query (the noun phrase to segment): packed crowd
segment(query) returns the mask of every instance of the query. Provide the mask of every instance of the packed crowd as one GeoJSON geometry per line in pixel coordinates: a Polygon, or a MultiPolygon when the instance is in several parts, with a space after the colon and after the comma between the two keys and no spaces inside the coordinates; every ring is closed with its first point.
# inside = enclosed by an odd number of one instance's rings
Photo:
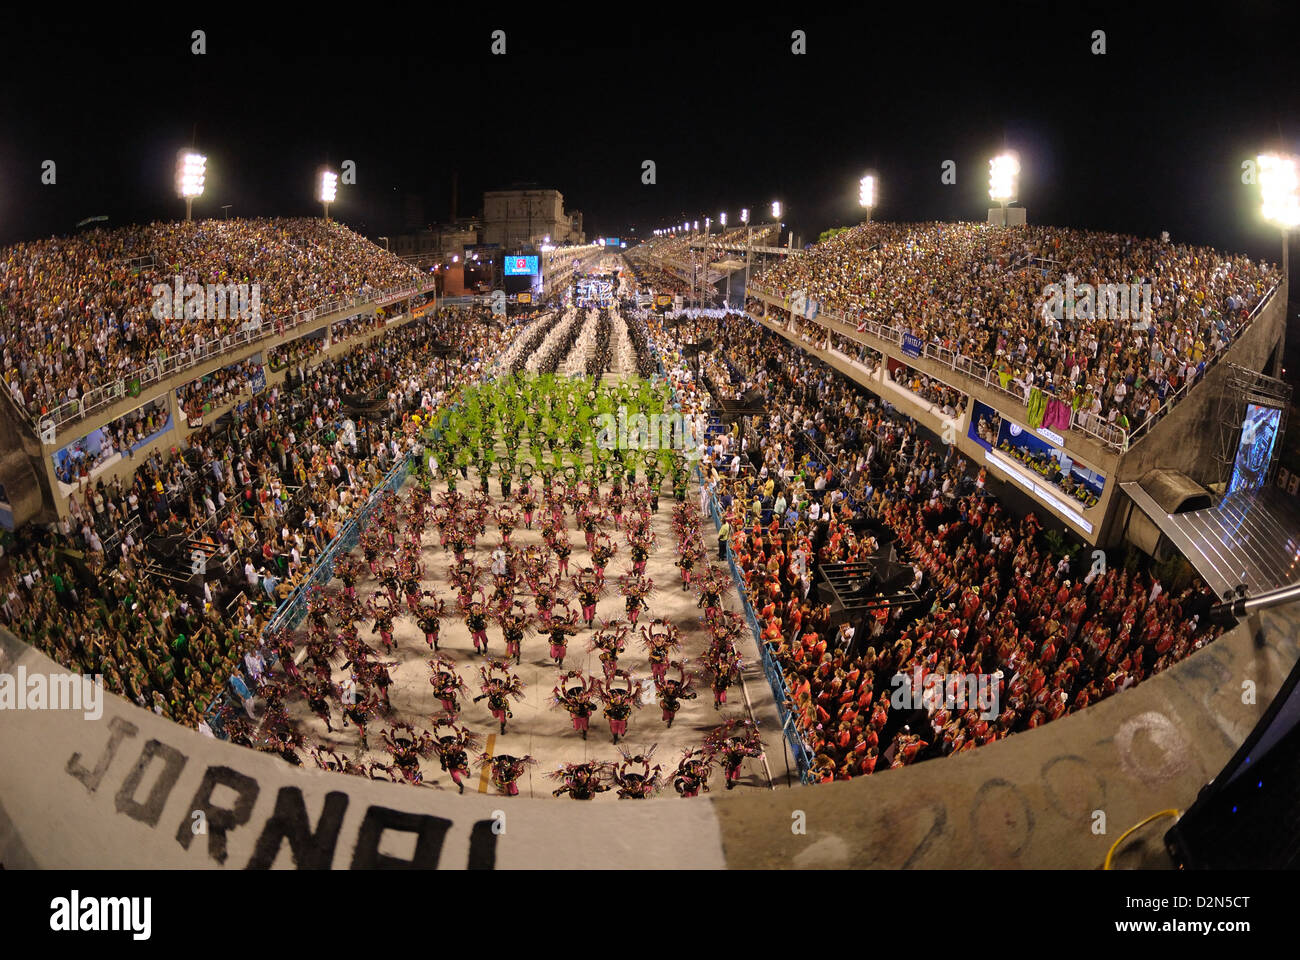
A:
{"type": "Polygon", "coordinates": [[[303,218],[174,222],[87,231],[77,235],[23,243],[0,250],[0,343],[4,377],[13,396],[34,416],[126,376],[155,356],[181,353],[235,333],[248,318],[229,308],[223,318],[190,318],[183,309],[158,309],[155,284],[167,285],[169,295],[177,275],[186,283],[258,285],[262,322],[275,324],[316,306],[414,283],[420,276],[395,257],[336,222],[303,218]]]}
{"type": "Polygon", "coordinates": [[[133,448],[164,428],[169,416],[166,396],[158,398],[116,419],[97,431],[97,450],[88,437],[77,441],[55,456],[56,474],[61,482],[85,484],[98,466],[110,460],[116,455],[131,456],[133,448]]]}
{"type": "Polygon", "coordinates": [[[176,389],[178,404],[188,423],[200,421],[205,411],[221,406],[251,392],[251,381],[262,366],[259,357],[246,359],[222,368],[205,377],[198,378],[176,389]]]}
{"type": "Polygon", "coordinates": [[[785,297],[798,291],[860,324],[870,321],[902,329],[930,343],[987,366],[1005,388],[1029,397],[1033,389],[1067,400],[1076,413],[1129,430],[1138,428],[1172,393],[1201,375],[1205,366],[1240,333],[1251,312],[1277,280],[1276,267],[1204,248],[1118,235],[1049,227],[996,228],[974,223],[889,224],[872,222],[846,230],[800,255],[780,259],[754,278],[754,286],[785,297]],[[1139,317],[1136,303],[1124,317],[1101,317],[1102,311],[1068,301],[1057,319],[1047,292],[1048,285],[1150,285],[1151,317],[1139,317]]]}
{"type": "Polygon", "coordinates": [[[1073,712],[1161,671],[1218,635],[1205,614],[1215,598],[1199,580],[1173,596],[1149,573],[1102,565],[1083,566],[1055,548],[1034,513],[1017,520],[1006,511],[955,447],[941,445],[842,376],[745,317],[703,321],[720,357],[709,376],[725,392],[760,390],[768,408],[755,429],[723,432],[702,461],[721,518],[720,541],[736,563],[766,646],[781,666],[798,728],[810,746],[815,779],[842,779],[972,748],[1073,712]],[[870,612],[837,624],[813,588],[820,565],[893,557],[911,569],[910,592],[876,596],[870,612]],[[969,677],[988,683],[991,703],[938,698],[920,707],[922,687],[965,684],[969,677]],[[894,704],[901,683],[916,697],[911,706],[894,704]]]}
{"type": "Polygon", "coordinates": [[[17,634],[59,661],[86,673],[102,673],[108,688],[172,718],[204,728],[201,716],[210,703],[258,654],[261,627],[274,608],[308,574],[314,559],[411,445],[394,424],[409,410],[443,401],[436,384],[454,385],[477,377],[490,356],[501,350],[504,334],[475,316],[446,313],[398,327],[255,398],[249,408],[189,435],[187,450],[165,459],[156,451],[138,466],[130,483],[99,481],[70,502],[72,516],[50,532],[25,528],[9,559],[3,619],[17,634]],[[455,347],[455,356],[436,359],[431,348],[437,341],[455,347]],[[194,592],[185,592],[186,574],[200,574],[194,592]],[[124,530],[110,555],[110,534],[124,530]]]}

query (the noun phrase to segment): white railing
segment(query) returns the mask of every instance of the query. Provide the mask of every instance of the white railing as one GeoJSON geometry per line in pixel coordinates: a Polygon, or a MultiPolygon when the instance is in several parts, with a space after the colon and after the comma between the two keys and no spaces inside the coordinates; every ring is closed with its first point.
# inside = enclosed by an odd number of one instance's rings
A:
{"type": "MultiPolygon", "coordinates": [[[[1186,381],[1179,389],[1165,398],[1155,413],[1147,417],[1139,427],[1128,431],[1087,412],[1072,411],[1070,429],[1090,436],[1112,450],[1123,452],[1141,437],[1201,380],[1204,376],[1186,381]]],[[[1022,381],[1013,378],[1004,387],[998,373],[986,365],[932,341],[924,343],[922,355],[964,376],[977,381],[986,388],[1014,399],[1022,406],[1029,405],[1022,381]],[[1019,390],[1009,389],[1013,385],[1021,385],[1019,390]]],[[[835,308],[821,306],[816,320],[828,319],[851,329],[853,333],[869,333],[879,339],[901,347],[905,330],[861,317],[856,322],[835,308]]],[[[1271,300],[1278,287],[1275,283],[1263,296],[1244,321],[1229,331],[1231,338],[1236,339],[1271,300]]],[[[785,296],[776,290],[751,281],[748,289],[782,303],[786,302],[785,296]]],[[[1207,370],[1227,352],[1227,346],[1210,357],[1207,370]]],[[[834,332],[849,336],[827,324],[823,324],[834,332]]]]}
{"type": "Polygon", "coordinates": [[[300,312],[288,320],[262,322],[255,327],[242,328],[223,337],[210,340],[195,348],[154,359],[117,377],[114,381],[88,391],[80,399],[68,401],[41,415],[39,424],[29,411],[23,410],[21,416],[44,438],[115,403],[127,394],[127,384],[138,378],[141,394],[149,387],[212,359],[261,341],[275,339],[303,325],[336,313],[372,306],[380,306],[434,289],[434,281],[429,280],[410,286],[391,288],[380,293],[348,298],[340,298],[300,312]]]}

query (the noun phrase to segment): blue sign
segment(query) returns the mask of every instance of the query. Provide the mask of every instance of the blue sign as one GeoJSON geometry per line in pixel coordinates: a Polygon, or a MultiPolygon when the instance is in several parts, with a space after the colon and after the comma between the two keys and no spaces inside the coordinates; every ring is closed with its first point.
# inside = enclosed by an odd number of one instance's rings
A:
{"type": "Polygon", "coordinates": [[[920,357],[922,353],[922,348],[923,344],[921,339],[909,333],[903,333],[902,350],[906,354],[915,357],[920,357]]]}
{"type": "Polygon", "coordinates": [[[538,274],[538,256],[506,256],[504,263],[504,275],[509,276],[534,276],[538,274]]]}

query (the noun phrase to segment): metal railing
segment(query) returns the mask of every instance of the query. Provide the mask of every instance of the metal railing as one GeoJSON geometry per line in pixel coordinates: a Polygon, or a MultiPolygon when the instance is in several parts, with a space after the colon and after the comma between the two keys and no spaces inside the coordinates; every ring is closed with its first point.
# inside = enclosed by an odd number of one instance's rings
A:
{"type": "MultiPolygon", "coordinates": [[[[1149,415],[1139,426],[1129,433],[1129,446],[1148,434],[1152,425],[1172,410],[1173,406],[1188,395],[1194,387],[1203,381],[1208,373],[1228,351],[1226,344],[1224,348],[1210,355],[1207,360],[1205,370],[1198,376],[1189,379],[1175,391],[1165,397],[1154,414],[1149,415]]],[[[1234,342],[1241,334],[1245,332],[1265,306],[1270,303],[1279,286],[1276,282],[1241,322],[1228,330],[1228,344],[1234,342]]]]}
{"type": "Polygon", "coordinates": [[[243,327],[222,337],[209,340],[198,347],[155,358],[108,383],[90,390],[78,399],[67,401],[41,415],[39,421],[27,410],[21,410],[21,419],[47,437],[52,428],[56,433],[66,426],[90,416],[118,401],[128,393],[127,385],[138,379],[140,396],[149,388],[209,360],[258,342],[283,337],[286,333],[335,313],[385,304],[426,292],[436,285],[430,280],[421,284],[399,287],[351,298],[340,298],[300,312],[287,320],[261,322],[256,326],[243,327]]]}
{"type": "MultiPolygon", "coordinates": [[[[1126,452],[1135,440],[1149,432],[1152,425],[1170,411],[1175,403],[1201,380],[1202,376],[1186,383],[1164,401],[1139,427],[1126,430],[1088,413],[1072,409],[1069,429],[1089,436],[1116,452],[1126,452]]],[[[921,355],[978,382],[987,389],[1014,399],[1020,406],[1028,406],[1028,401],[1022,382],[1012,377],[1005,386],[998,371],[931,340],[924,343],[921,355]],[[1011,384],[1022,384],[1021,390],[1010,390],[1011,384]]],[[[873,321],[860,313],[855,320],[838,309],[822,305],[814,322],[826,318],[859,334],[866,333],[901,348],[904,334],[911,331],[873,321]]],[[[1229,332],[1229,344],[1240,335],[1271,300],[1279,287],[1275,282],[1243,321],[1229,332]]],[[[780,302],[785,302],[784,295],[776,290],[750,281],[749,290],[780,302]]],[[[1207,372],[1227,351],[1227,345],[1211,355],[1206,367],[1207,372]]],[[[824,322],[828,330],[852,337],[824,322]]],[[[1068,398],[1056,396],[1051,398],[1068,403],[1068,398]]]]}
{"type": "MultiPolygon", "coordinates": [[[[810,784],[814,752],[801,733],[790,708],[790,695],[781,667],[763,639],[761,629],[746,590],[744,580],[728,544],[727,551],[728,566],[741,601],[744,617],[753,635],[760,657],[762,668],[772,690],[783,734],[789,746],[799,772],[800,782],[810,784]]],[[[709,491],[709,507],[716,530],[720,529],[722,521],[717,505],[716,493],[707,482],[698,464],[695,469],[700,483],[709,491]]]]}
{"type": "MultiPolygon", "coordinates": [[[[772,690],[784,737],[794,757],[801,783],[811,783],[813,752],[799,731],[788,705],[790,700],[788,689],[780,666],[762,638],[762,632],[745,589],[744,580],[737,567],[728,546],[727,553],[728,565],[740,599],[745,619],[753,635],[765,676],[772,690]]],[[[694,470],[701,487],[708,491],[710,512],[716,530],[721,528],[721,518],[718,510],[716,493],[703,475],[700,465],[696,462],[694,470]]],[[[675,405],[679,402],[670,380],[669,387],[675,405]]],[[[660,376],[665,376],[661,358],[657,358],[660,376]]],[[[657,356],[658,351],[651,342],[651,348],[657,356]]]]}

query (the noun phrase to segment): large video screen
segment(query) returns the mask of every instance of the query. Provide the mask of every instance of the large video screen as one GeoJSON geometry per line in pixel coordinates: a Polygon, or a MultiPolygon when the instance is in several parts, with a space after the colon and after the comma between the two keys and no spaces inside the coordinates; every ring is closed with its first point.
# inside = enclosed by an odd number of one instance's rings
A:
{"type": "Polygon", "coordinates": [[[538,272],[538,256],[507,256],[505,260],[505,267],[504,272],[506,276],[535,276],[538,272]]]}
{"type": "Polygon", "coordinates": [[[621,242],[619,238],[615,237],[606,237],[603,242],[606,247],[613,247],[618,248],[621,242]]]}
{"type": "Polygon", "coordinates": [[[1227,493],[1258,490],[1264,482],[1272,457],[1280,422],[1281,409],[1248,403],[1243,423],[1241,436],[1227,493]]]}

